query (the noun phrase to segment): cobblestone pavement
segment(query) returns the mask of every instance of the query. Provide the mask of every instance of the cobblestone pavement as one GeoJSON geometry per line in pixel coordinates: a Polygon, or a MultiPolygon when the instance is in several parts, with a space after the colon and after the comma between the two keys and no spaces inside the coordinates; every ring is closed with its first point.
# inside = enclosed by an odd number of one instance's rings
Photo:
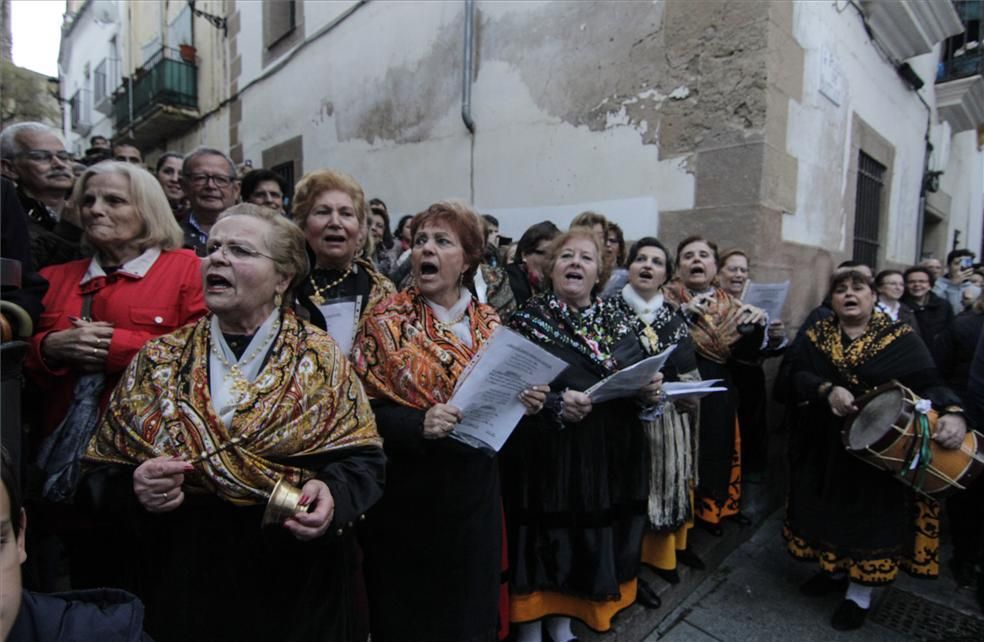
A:
{"type": "MultiPolygon", "coordinates": [[[[772,513],[749,539],[732,552],[670,613],[663,617],[656,631],[643,638],[647,642],[658,640],[697,642],[716,640],[783,640],[812,641],[846,639],[884,641],[927,639],[950,640],[984,640],[984,618],[971,591],[958,589],[946,563],[938,580],[918,580],[902,574],[892,588],[876,590],[868,620],[860,631],[845,633],[837,632],[830,627],[829,618],[842,596],[809,599],[798,592],[798,586],[815,572],[816,565],[795,560],[785,552],[781,535],[782,509],[772,513]]],[[[944,547],[942,559],[949,560],[949,551],[944,547]]]]}

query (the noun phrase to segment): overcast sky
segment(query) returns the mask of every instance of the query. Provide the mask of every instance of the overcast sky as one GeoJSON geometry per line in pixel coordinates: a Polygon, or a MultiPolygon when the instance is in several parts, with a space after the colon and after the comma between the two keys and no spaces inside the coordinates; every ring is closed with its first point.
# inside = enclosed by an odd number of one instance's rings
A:
{"type": "Polygon", "coordinates": [[[57,63],[62,17],[65,11],[65,0],[14,0],[11,4],[11,23],[13,42],[12,54],[14,64],[54,77],[58,76],[57,63]]]}

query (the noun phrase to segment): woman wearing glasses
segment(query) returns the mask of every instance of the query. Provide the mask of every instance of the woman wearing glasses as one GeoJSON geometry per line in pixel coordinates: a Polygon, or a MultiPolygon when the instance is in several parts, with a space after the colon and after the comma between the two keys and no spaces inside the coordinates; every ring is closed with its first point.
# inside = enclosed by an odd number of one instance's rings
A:
{"type": "Polygon", "coordinates": [[[125,584],[147,603],[147,629],[156,640],[355,640],[352,525],[381,496],[384,459],[368,398],[345,357],[325,334],[297,317],[284,302],[307,272],[303,235],[293,224],[271,209],[244,203],[225,212],[211,229],[202,270],[209,316],[146,345],[132,362],[86,455],[89,462],[127,466],[129,486],[142,510],[128,519],[137,529],[132,557],[133,576],[125,584]],[[300,489],[299,510],[284,521],[260,528],[273,484],[282,479],[300,489]]]}
{"type": "MultiPolygon", "coordinates": [[[[93,257],[45,268],[40,272],[51,284],[43,300],[44,309],[24,367],[45,400],[39,429],[43,438],[58,432],[46,445],[53,448],[56,440],[93,429],[97,417],[85,415],[84,408],[72,400],[90,399],[104,405],[126,366],[147,340],[176,329],[205,313],[198,259],[191,252],[180,250],[181,234],[161,187],[150,173],[129,164],[107,161],[89,168],[74,187],[73,200],[79,210],[84,231],[83,244],[93,257]]],[[[55,472],[62,468],[57,452],[49,463],[41,462],[49,475],[44,495],[56,498],[72,493],[74,485],[55,472]]]]}

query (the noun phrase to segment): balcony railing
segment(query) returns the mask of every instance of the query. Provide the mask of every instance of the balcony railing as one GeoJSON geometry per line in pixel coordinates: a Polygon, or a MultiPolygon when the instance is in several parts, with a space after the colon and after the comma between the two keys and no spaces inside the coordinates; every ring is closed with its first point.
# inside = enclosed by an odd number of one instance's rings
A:
{"type": "Polygon", "coordinates": [[[976,75],[984,75],[984,51],[966,54],[952,58],[939,64],[937,71],[936,83],[942,83],[962,78],[970,77],[976,75]]]}
{"type": "Polygon", "coordinates": [[[134,72],[132,79],[123,81],[122,85],[114,92],[113,103],[113,112],[117,130],[122,130],[135,125],[163,107],[175,107],[197,110],[197,67],[194,62],[182,59],[178,50],[164,47],[134,72]]]}

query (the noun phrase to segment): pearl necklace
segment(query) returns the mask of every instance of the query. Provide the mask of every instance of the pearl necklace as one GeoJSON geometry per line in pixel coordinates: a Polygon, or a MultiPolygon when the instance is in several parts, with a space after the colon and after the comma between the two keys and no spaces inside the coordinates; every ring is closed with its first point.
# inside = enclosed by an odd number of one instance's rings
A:
{"type": "Polygon", "coordinates": [[[266,353],[266,348],[279,333],[281,322],[278,318],[264,340],[249,356],[234,363],[226,359],[218,345],[218,337],[211,336],[211,350],[216,357],[226,370],[223,376],[223,387],[231,380],[230,388],[240,399],[250,391],[252,383],[248,381],[243,373],[242,368],[246,367],[262,354],[266,353]]]}
{"type": "Polygon", "coordinates": [[[314,277],[314,273],[311,274],[310,280],[314,293],[308,297],[315,305],[320,306],[326,302],[325,294],[333,288],[337,286],[352,274],[352,266],[350,265],[342,274],[339,278],[333,281],[322,288],[318,286],[314,277]]]}
{"type": "Polygon", "coordinates": [[[438,320],[435,314],[434,317],[434,325],[441,331],[448,333],[453,332],[452,328],[462,322],[468,314],[468,307],[467,306],[463,312],[455,318],[445,322],[438,320]]]}

